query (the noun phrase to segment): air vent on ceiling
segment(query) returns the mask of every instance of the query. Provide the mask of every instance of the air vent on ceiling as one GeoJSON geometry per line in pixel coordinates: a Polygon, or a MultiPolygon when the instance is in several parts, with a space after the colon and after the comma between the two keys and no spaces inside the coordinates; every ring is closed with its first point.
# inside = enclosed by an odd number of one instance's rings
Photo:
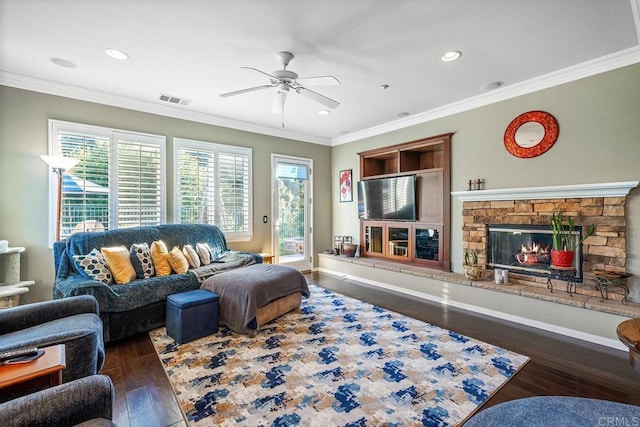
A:
{"type": "Polygon", "coordinates": [[[164,94],[160,94],[160,100],[163,101],[181,105],[187,105],[192,101],[187,99],[181,98],[175,96],[164,94]]]}

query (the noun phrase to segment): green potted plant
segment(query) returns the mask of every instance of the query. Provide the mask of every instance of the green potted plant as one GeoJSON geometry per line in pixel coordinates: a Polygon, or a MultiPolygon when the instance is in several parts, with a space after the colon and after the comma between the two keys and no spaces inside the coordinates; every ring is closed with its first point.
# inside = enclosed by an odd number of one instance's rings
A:
{"type": "Polygon", "coordinates": [[[463,268],[465,276],[469,279],[474,280],[478,280],[484,276],[484,266],[478,264],[478,254],[474,252],[472,253],[465,251],[464,256],[464,263],[463,268]]]}
{"type": "Polygon", "coordinates": [[[552,236],[551,265],[558,267],[572,267],[576,249],[590,236],[595,232],[595,225],[588,226],[581,240],[575,230],[575,218],[570,216],[564,218],[561,211],[553,213],[550,219],[550,223],[552,232],[552,236]]]}

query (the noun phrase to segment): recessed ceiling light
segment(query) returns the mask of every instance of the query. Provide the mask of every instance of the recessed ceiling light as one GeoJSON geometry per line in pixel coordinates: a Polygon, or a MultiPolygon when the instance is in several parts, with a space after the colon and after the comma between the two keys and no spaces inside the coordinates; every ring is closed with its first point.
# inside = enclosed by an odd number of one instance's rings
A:
{"type": "Polygon", "coordinates": [[[489,91],[494,90],[504,85],[504,82],[500,81],[496,81],[488,83],[482,85],[480,88],[483,91],[489,91]]]}
{"type": "Polygon", "coordinates": [[[385,90],[389,88],[389,85],[387,84],[382,84],[381,86],[380,84],[380,89],[383,90],[385,90]]]}
{"type": "Polygon", "coordinates": [[[400,112],[395,115],[395,116],[399,118],[401,118],[409,116],[411,114],[408,112],[400,112]]]}
{"type": "Polygon", "coordinates": [[[321,115],[329,115],[330,113],[330,111],[326,110],[325,110],[318,111],[318,114],[321,115]]]}
{"type": "Polygon", "coordinates": [[[125,60],[129,58],[129,55],[123,51],[117,49],[111,48],[107,48],[103,50],[106,54],[112,58],[119,60],[125,60]]]}
{"type": "Polygon", "coordinates": [[[461,57],[461,52],[456,50],[446,52],[441,56],[441,60],[445,62],[455,61],[461,57]]]}
{"type": "Polygon", "coordinates": [[[76,66],[73,62],[59,58],[53,57],[49,58],[49,60],[56,65],[66,68],[75,68],[76,66]]]}

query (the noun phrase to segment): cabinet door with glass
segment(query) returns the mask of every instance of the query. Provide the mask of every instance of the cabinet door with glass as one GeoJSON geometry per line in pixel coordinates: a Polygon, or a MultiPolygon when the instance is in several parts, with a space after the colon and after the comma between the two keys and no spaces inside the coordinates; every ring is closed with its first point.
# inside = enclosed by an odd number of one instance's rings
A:
{"type": "Polygon", "coordinates": [[[390,224],[386,227],[387,255],[388,258],[396,259],[405,261],[409,261],[411,257],[411,244],[410,233],[411,229],[409,225],[406,226],[397,224],[390,224]]]}
{"type": "Polygon", "coordinates": [[[443,248],[442,230],[442,226],[438,225],[415,224],[413,230],[413,260],[419,262],[436,266],[440,266],[442,263],[441,256],[443,248]]]}
{"type": "Polygon", "coordinates": [[[374,222],[368,221],[364,223],[362,228],[363,232],[362,241],[364,254],[368,256],[376,256],[381,257],[385,256],[385,244],[384,240],[385,234],[385,226],[384,222],[374,222]]]}

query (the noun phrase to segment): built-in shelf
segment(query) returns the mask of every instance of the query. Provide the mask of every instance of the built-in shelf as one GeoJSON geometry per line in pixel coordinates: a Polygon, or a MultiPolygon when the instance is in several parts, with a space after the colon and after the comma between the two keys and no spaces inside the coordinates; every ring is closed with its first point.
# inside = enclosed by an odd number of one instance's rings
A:
{"type": "Polygon", "coordinates": [[[542,199],[569,198],[610,197],[624,197],[628,194],[630,190],[638,186],[640,181],[626,181],[620,182],[570,185],[501,189],[477,190],[473,191],[459,191],[451,192],[451,195],[462,201],[492,201],[542,199]]]}
{"type": "Polygon", "coordinates": [[[391,259],[411,264],[426,264],[434,268],[450,270],[450,139],[452,134],[443,134],[415,141],[374,149],[359,153],[360,159],[360,180],[367,180],[407,175],[416,175],[416,221],[400,221],[388,219],[361,220],[361,237],[363,256],[391,259]]]}

